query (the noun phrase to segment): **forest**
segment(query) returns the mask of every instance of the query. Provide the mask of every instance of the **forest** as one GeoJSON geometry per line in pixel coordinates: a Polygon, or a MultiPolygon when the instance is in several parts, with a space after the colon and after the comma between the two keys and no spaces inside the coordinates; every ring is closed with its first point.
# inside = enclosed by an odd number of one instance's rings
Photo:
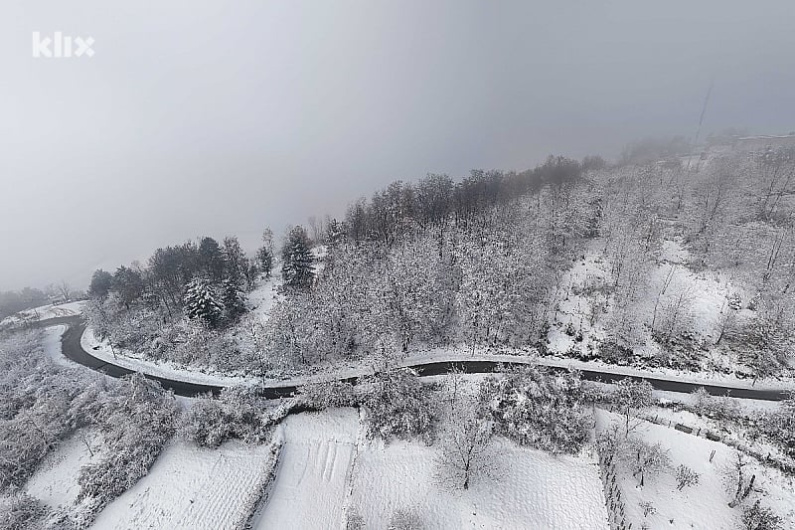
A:
{"type": "Polygon", "coordinates": [[[581,162],[552,156],[542,166],[523,172],[475,171],[457,181],[446,175],[430,175],[413,184],[399,181],[350,205],[343,219],[311,220],[308,229],[298,225],[288,230],[280,244],[267,229],[259,252],[248,257],[234,236],[220,242],[208,237],[156,250],[147,263],[120,267],[113,273],[97,270],[91,282],[89,320],[98,335],[120,348],[179,363],[262,375],[274,371],[299,371],[321,363],[352,362],[366,358],[395,359],[434,348],[454,349],[472,354],[523,350],[619,364],[734,373],[742,377],[765,377],[786,371],[793,352],[795,249],[793,211],[795,191],[795,152],[781,149],[752,154],[734,152],[695,163],[673,156],[649,162],[609,164],[599,157],[588,157],[581,162]],[[267,284],[278,292],[267,318],[251,313],[246,294],[267,284]]]}

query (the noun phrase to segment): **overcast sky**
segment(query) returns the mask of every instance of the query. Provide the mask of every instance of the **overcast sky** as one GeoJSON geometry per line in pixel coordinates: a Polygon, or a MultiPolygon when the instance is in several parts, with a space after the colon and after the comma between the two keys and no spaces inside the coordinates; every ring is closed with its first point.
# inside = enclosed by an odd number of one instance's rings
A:
{"type": "Polygon", "coordinates": [[[146,258],[155,247],[205,235],[237,234],[249,244],[266,225],[280,232],[287,223],[303,223],[310,214],[340,214],[348,202],[396,179],[415,180],[432,171],[460,177],[472,168],[526,169],[552,153],[578,157],[596,152],[613,158],[628,141],[646,135],[694,135],[706,90],[714,76],[714,88],[704,132],[743,125],[758,133],[784,133],[795,129],[795,13],[792,0],[768,1],[698,0],[654,2],[637,0],[461,1],[193,1],[110,2],[106,0],[3,0],[0,19],[0,290],[65,280],[84,288],[92,271],[146,258]],[[93,58],[32,59],[32,31],[56,32],[95,39],[93,58]]]}

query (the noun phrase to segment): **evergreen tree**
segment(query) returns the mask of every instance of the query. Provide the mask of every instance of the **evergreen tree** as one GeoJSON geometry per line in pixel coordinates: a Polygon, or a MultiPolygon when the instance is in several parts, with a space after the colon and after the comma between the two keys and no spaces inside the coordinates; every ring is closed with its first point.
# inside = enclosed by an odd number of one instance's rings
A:
{"type": "Polygon", "coordinates": [[[239,288],[244,284],[245,278],[245,272],[247,268],[247,260],[237,237],[232,236],[224,238],[223,247],[223,254],[225,261],[226,269],[225,280],[232,282],[239,288]]]}
{"type": "Polygon", "coordinates": [[[261,272],[265,273],[266,278],[270,278],[274,260],[273,241],[273,233],[270,228],[266,228],[263,233],[262,238],[263,246],[257,251],[257,259],[261,272]]]}
{"type": "Polygon", "coordinates": [[[258,250],[257,255],[258,260],[261,271],[265,274],[267,278],[270,278],[273,265],[273,256],[271,251],[267,246],[263,246],[258,250]]]}
{"type": "Polygon", "coordinates": [[[240,289],[236,283],[230,279],[224,281],[223,299],[223,303],[225,314],[228,321],[235,321],[241,315],[246,312],[246,306],[240,289]]]}
{"type": "Polygon", "coordinates": [[[191,319],[199,319],[210,327],[216,327],[220,324],[223,313],[223,308],[217,301],[217,296],[214,290],[210,284],[206,279],[201,278],[190,281],[185,297],[185,309],[187,316],[191,319]]]}
{"type": "Polygon", "coordinates": [[[311,286],[314,278],[313,265],[314,259],[311,252],[309,239],[303,227],[297,226],[290,231],[286,242],[282,249],[282,274],[286,285],[298,288],[307,288],[311,286]]]}
{"type": "Polygon", "coordinates": [[[198,250],[199,267],[202,272],[209,277],[212,282],[220,282],[223,278],[225,266],[224,255],[219,244],[215,239],[209,237],[205,237],[201,239],[198,250]]]}

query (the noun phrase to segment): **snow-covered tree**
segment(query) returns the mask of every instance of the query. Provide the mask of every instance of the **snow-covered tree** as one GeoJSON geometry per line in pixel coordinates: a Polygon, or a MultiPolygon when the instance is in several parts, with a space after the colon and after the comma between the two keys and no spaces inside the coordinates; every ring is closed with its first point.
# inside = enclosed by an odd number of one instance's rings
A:
{"type": "Polygon", "coordinates": [[[188,286],[185,296],[185,311],[188,318],[200,320],[210,327],[216,327],[220,325],[223,314],[223,306],[219,303],[217,294],[213,287],[206,279],[199,278],[192,281],[188,286]]]}
{"type": "Polygon", "coordinates": [[[625,436],[629,435],[630,431],[637,427],[640,423],[640,414],[653,403],[652,392],[652,387],[647,381],[643,380],[638,382],[629,378],[625,378],[614,385],[611,399],[618,412],[624,418],[625,436]]]}
{"type": "Polygon", "coordinates": [[[592,420],[585,404],[580,377],[575,373],[552,373],[542,367],[529,366],[511,370],[487,380],[481,388],[483,399],[488,405],[488,411],[498,434],[502,434],[522,444],[557,453],[577,453],[586,441],[592,420]]]}
{"type": "Polygon", "coordinates": [[[282,248],[282,274],[285,284],[290,287],[306,289],[312,285],[314,277],[313,267],[314,259],[311,250],[311,245],[308,237],[302,226],[295,226],[288,234],[284,245],[282,248]]]}
{"type": "Polygon", "coordinates": [[[394,437],[401,438],[424,437],[432,440],[432,432],[436,419],[436,408],[430,398],[429,389],[422,384],[415,371],[408,369],[396,369],[377,373],[360,381],[359,387],[362,393],[361,401],[365,411],[365,420],[368,437],[378,437],[388,440],[394,437]]]}
{"type": "Polygon", "coordinates": [[[246,307],[243,294],[239,285],[230,279],[226,279],[223,284],[222,303],[225,317],[230,322],[236,321],[240,316],[246,312],[246,307]]]}
{"type": "Polygon", "coordinates": [[[113,280],[113,276],[109,273],[101,269],[98,269],[93,273],[88,293],[90,297],[103,299],[107,297],[111,289],[113,280]]]}
{"type": "Polygon", "coordinates": [[[494,433],[493,421],[483,403],[474,396],[459,394],[450,397],[451,407],[446,415],[437,446],[436,468],[436,477],[440,483],[456,488],[468,489],[473,479],[478,479],[495,469],[495,454],[492,444],[494,433]]]}

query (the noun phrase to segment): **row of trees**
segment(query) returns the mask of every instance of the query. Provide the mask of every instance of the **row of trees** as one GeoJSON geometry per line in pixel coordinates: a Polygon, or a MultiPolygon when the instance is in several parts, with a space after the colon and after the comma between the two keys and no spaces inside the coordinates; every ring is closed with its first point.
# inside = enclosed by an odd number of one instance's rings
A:
{"type": "MultiPolygon", "coordinates": [[[[351,206],[343,220],[311,221],[308,231],[299,226],[288,230],[279,256],[284,289],[266,324],[249,322],[257,350],[246,355],[264,357],[271,363],[304,364],[373,352],[407,352],[415,347],[465,344],[467,348],[546,346],[549,326],[555,324],[560,304],[573,294],[585,293],[588,307],[581,309],[591,328],[600,330],[602,345],[590,350],[615,361],[654,341],[668,351],[694,332],[694,304],[687,281],[704,268],[723,273],[753,304],[753,317],[734,318],[734,298],[716,315],[707,316],[717,324],[687,346],[693,352],[705,344],[731,346],[759,374],[780,369],[791,353],[795,316],[795,242],[790,188],[795,180],[795,157],[782,150],[749,156],[739,155],[713,160],[698,171],[685,169],[678,161],[609,167],[597,156],[578,162],[554,156],[537,169],[519,173],[476,171],[458,183],[443,175],[431,175],[415,184],[398,182],[351,206]],[[586,277],[580,286],[561,285],[562,274],[587,254],[604,264],[604,277],[586,277]],[[665,247],[682,243],[692,259],[678,264],[665,264],[665,247]],[[314,252],[319,241],[326,244],[322,259],[314,252]]],[[[269,274],[275,260],[271,234],[254,260],[243,255],[234,237],[219,244],[212,239],[158,250],[145,267],[122,267],[113,275],[99,271],[91,290],[98,299],[113,299],[109,312],[153,311],[164,324],[185,317],[217,330],[236,322],[245,309],[241,295],[254,284],[259,273],[269,274]]],[[[666,365],[691,366],[668,358],[655,361],[666,365]]]]}
{"type": "Polygon", "coordinates": [[[245,311],[244,292],[253,288],[261,272],[269,276],[273,266],[272,235],[266,231],[263,245],[255,259],[248,258],[236,237],[226,237],[221,244],[211,237],[202,237],[197,244],[191,241],[184,244],[157,249],[145,266],[138,264],[119,267],[114,274],[100,269],[94,272],[88,293],[102,305],[112,296],[114,302],[109,305],[130,312],[146,308],[161,314],[163,322],[174,321],[184,315],[192,319],[199,319],[209,326],[215,328],[227,323],[232,323],[245,311]]]}

